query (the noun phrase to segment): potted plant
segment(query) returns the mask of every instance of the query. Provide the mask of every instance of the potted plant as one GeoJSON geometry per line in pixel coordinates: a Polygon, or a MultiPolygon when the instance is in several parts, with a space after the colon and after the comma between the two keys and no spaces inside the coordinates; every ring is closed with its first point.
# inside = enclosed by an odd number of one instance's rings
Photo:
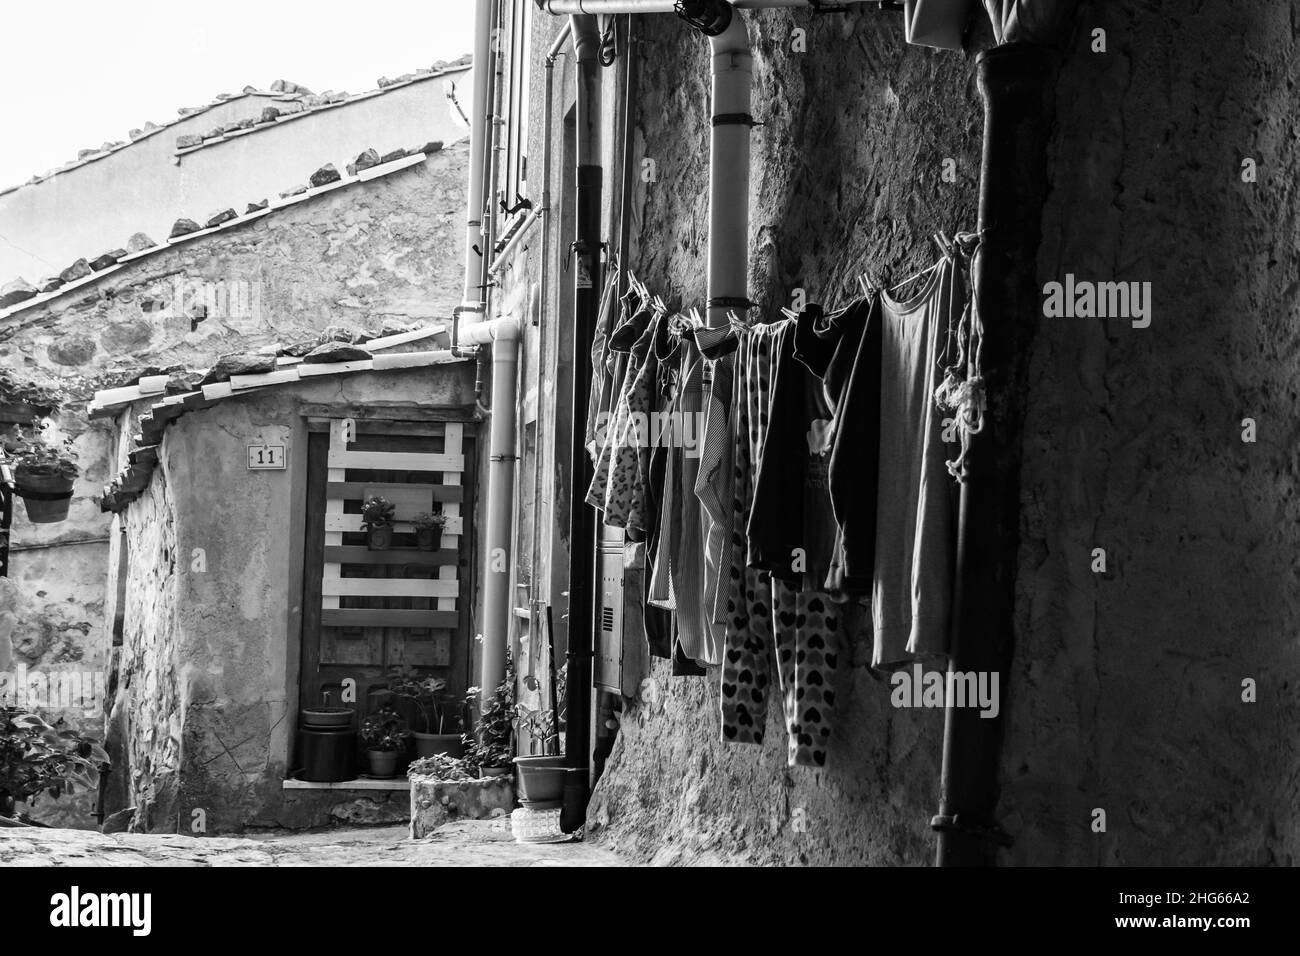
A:
{"type": "Polygon", "coordinates": [[[448,713],[441,695],[447,684],[445,679],[421,674],[415,667],[392,667],[387,687],[395,696],[413,703],[418,720],[416,724],[424,729],[413,732],[417,757],[425,757],[440,753],[460,757],[464,748],[457,715],[448,713]]]}
{"type": "Polygon", "coordinates": [[[370,776],[378,778],[389,778],[396,775],[397,760],[410,738],[410,732],[401,716],[388,707],[366,717],[361,726],[360,736],[366,751],[370,776]]]}
{"type": "Polygon", "coordinates": [[[57,441],[47,438],[47,425],[37,420],[26,430],[15,425],[4,443],[6,452],[11,458],[16,493],[23,498],[29,520],[34,523],[51,523],[65,520],[68,514],[78,468],[72,456],[72,442],[70,438],[57,441]]]}
{"type": "Polygon", "coordinates": [[[418,513],[412,520],[416,539],[417,547],[422,550],[431,551],[436,549],[446,520],[444,515],[440,512],[426,512],[418,513]]]}
{"type": "Polygon", "coordinates": [[[362,507],[362,525],[368,536],[367,544],[370,550],[389,550],[392,542],[395,506],[382,496],[374,496],[365,500],[362,507]]]}
{"type": "MultiPolygon", "coordinates": [[[[475,726],[475,733],[467,748],[467,759],[471,759],[483,777],[500,776],[508,774],[514,755],[515,675],[511,656],[507,654],[505,665],[505,675],[483,707],[475,726]]],[[[467,695],[467,700],[478,696],[479,688],[471,688],[467,695]]]]}
{"type": "Polygon", "coordinates": [[[519,800],[524,806],[536,809],[558,806],[563,796],[565,778],[564,757],[554,753],[558,739],[554,712],[549,709],[533,709],[519,703],[516,707],[516,727],[527,732],[530,752],[528,756],[519,756],[512,758],[517,771],[519,800]],[[540,747],[541,755],[534,754],[540,747]]]}
{"type": "Polygon", "coordinates": [[[64,726],[61,719],[52,725],[38,715],[16,707],[0,706],[0,816],[16,815],[16,806],[46,791],[56,798],[62,794],[96,790],[100,774],[109,769],[109,757],[98,742],[64,726]]]}

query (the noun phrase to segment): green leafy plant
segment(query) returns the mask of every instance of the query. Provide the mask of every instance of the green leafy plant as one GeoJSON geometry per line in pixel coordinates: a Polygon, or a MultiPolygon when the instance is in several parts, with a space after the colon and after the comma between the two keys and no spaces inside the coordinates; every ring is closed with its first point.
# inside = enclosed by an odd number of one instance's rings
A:
{"type": "Polygon", "coordinates": [[[423,721],[424,733],[440,734],[453,732],[453,719],[446,714],[441,695],[447,684],[446,679],[423,675],[414,667],[391,667],[388,685],[389,691],[399,698],[413,701],[423,721]]]}
{"type": "Polygon", "coordinates": [[[534,753],[537,746],[541,747],[542,755],[550,755],[556,752],[558,739],[554,712],[548,708],[533,709],[521,703],[515,707],[515,723],[521,732],[527,732],[530,755],[534,753]]]}
{"type": "MultiPolygon", "coordinates": [[[[472,758],[479,767],[496,768],[509,766],[514,756],[515,692],[516,677],[512,657],[507,653],[505,665],[505,675],[483,707],[475,726],[474,736],[468,740],[467,758],[472,758]]],[[[471,688],[467,693],[467,702],[478,698],[480,688],[471,688]]]]}
{"type": "Polygon", "coordinates": [[[75,478],[80,473],[75,461],[72,438],[57,440],[49,436],[49,424],[35,418],[30,426],[14,425],[3,438],[3,447],[16,476],[75,478]]]}
{"type": "Polygon", "coordinates": [[[412,520],[412,524],[415,530],[440,530],[445,526],[446,520],[445,515],[440,512],[427,512],[419,512],[412,520]]]}
{"type": "Polygon", "coordinates": [[[443,754],[435,754],[430,756],[416,759],[409,766],[407,771],[408,777],[419,775],[429,776],[446,781],[463,781],[477,779],[477,767],[468,760],[443,754]]]}
{"type": "Polygon", "coordinates": [[[385,527],[394,525],[395,505],[382,496],[372,496],[364,501],[361,513],[363,521],[363,527],[367,529],[385,527]]]}
{"type": "Polygon", "coordinates": [[[401,751],[405,749],[411,733],[404,719],[389,707],[368,716],[363,720],[360,731],[361,739],[367,750],[388,751],[401,751]]]}
{"type": "Polygon", "coordinates": [[[15,707],[0,706],[0,809],[11,799],[25,803],[44,791],[57,798],[64,793],[73,794],[81,790],[93,790],[98,786],[99,776],[109,768],[110,762],[107,754],[98,741],[66,727],[61,719],[51,724],[38,715],[15,707]]]}

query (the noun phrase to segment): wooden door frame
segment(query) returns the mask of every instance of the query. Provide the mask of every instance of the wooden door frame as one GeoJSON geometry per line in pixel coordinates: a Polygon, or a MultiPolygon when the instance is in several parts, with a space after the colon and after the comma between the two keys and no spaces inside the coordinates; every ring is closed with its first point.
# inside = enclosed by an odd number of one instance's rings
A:
{"type": "Polygon", "coordinates": [[[480,418],[473,406],[431,406],[331,404],[301,404],[293,421],[293,447],[303,451],[290,457],[292,513],[290,517],[289,579],[294,588],[295,600],[289,601],[286,625],[284,721],[285,727],[273,750],[282,758],[285,777],[292,767],[303,681],[302,668],[305,619],[303,600],[306,588],[308,515],[307,510],[310,475],[309,436],[315,432],[327,432],[330,419],[351,418],[373,424],[462,423],[464,441],[468,443],[462,480],[468,490],[473,488],[471,507],[462,509],[463,536],[468,536],[468,566],[463,568],[465,599],[460,602],[458,632],[466,634],[467,640],[452,642],[450,670],[463,672],[467,686],[473,683],[476,658],[472,639],[480,588],[478,569],[478,516],[482,504],[477,489],[484,451],[478,435],[480,418]]]}

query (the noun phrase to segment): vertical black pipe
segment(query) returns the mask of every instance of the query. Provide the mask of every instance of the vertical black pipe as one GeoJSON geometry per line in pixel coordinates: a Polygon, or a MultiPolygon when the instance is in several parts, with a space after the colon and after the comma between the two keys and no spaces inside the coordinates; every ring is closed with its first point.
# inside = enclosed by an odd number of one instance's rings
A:
{"type": "Polygon", "coordinates": [[[972,270],[984,331],[982,358],[988,408],[983,431],[974,437],[969,454],[969,477],[962,487],[951,671],[997,673],[1001,700],[997,718],[986,718],[974,707],[946,709],[940,811],[932,824],[938,832],[937,864],[941,866],[993,865],[998,847],[1009,842],[994,820],[998,794],[998,765],[1012,652],[1019,521],[1019,489],[1027,361],[1034,331],[1041,318],[1041,298],[1036,269],[1043,207],[1047,191],[1046,150],[1053,114],[1055,61],[1045,47],[1016,43],[995,47],[977,58],[978,84],[986,106],[979,207],[983,243],[972,270]]]}
{"type": "Polygon", "coordinates": [[[599,75],[597,57],[598,39],[595,16],[577,14],[572,18],[577,70],[575,236],[571,273],[574,283],[574,319],[571,412],[572,416],[569,513],[570,525],[569,626],[566,691],[566,780],[560,828],[569,834],[583,825],[589,792],[588,783],[591,735],[595,528],[594,512],[583,499],[592,479],[592,465],[583,442],[592,373],[590,356],[599,304],[602,169],[599,163],[599,75]]]}

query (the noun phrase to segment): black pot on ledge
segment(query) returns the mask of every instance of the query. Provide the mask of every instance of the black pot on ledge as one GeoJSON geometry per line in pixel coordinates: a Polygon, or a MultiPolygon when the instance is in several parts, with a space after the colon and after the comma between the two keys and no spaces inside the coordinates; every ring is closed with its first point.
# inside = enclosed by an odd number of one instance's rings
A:
{"type": "Polygon", "coordinates": [[[378,526],[368,526],[367,531],[367,546],[370,551],[385,551],[391,548],[393,536],[393,525],[380,525],[378,526]]]}

